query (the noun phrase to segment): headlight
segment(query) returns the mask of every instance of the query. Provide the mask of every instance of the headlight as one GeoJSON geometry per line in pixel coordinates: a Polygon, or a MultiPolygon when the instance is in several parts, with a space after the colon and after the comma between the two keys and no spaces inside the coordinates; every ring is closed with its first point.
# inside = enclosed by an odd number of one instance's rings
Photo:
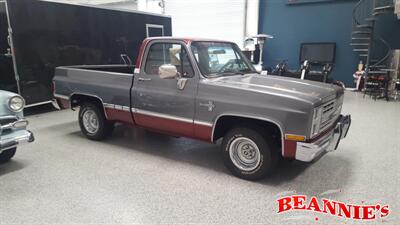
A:
{"type": "Polygon", "coordinates": [[[10,98],[8,102],[8,106],[10,109],[11,110],[15,112],[19,112],[22,111],[25,105],[25,103],[24,99],[20,96],[14,96],[10,98]]]}
{"type": "Polygon", "coordinates": [[[322,115],[322,107],[317,107],[319,108],[315,108],[313,114],[313,119],[311,132],[311,136],[313,136],[319,133],[321,121],[322,115]]]}

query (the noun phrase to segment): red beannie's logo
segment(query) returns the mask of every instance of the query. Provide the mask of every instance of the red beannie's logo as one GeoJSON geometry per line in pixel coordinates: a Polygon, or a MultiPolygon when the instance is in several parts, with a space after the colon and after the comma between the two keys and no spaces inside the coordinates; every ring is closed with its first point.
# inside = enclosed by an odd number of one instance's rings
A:
{"type": "Polygon", "coordinates": [[[277,200],[278,206],[278,214],[294,210],[299,211],[299,210],[310,211],[327,214],[329,215],[342,217],[355,220],[373,220],[382,218],[387,217],[390,213],[389,206],[377,204],[373,205],[361,205],[349,204],[336,201],[328,199],[322,198],[322,203],[320,203],[316,197],[312,196],[308,202],[307,196],[303,195],[293,195],[280,198],[277,200]]]}

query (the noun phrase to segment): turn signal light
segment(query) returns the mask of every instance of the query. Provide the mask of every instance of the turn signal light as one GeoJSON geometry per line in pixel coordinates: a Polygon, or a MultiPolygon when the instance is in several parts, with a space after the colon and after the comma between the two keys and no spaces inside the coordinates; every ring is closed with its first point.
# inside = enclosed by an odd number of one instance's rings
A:
{"type": "Polygon", "coordinates": [[[285,134],[285,138],[286,140],[299,141],[305,141],[306,139],[306,137],[301,135],[287,134],[285,134]]]}

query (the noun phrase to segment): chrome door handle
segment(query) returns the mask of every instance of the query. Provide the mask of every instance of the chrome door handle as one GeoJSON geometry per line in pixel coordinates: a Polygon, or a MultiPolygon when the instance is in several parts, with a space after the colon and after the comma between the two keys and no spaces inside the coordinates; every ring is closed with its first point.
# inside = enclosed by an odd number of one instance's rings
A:
{"type": "Polygon", "coordinates": [[[138,81],[151,81],[151,78],[138,78],[138,81]]]}

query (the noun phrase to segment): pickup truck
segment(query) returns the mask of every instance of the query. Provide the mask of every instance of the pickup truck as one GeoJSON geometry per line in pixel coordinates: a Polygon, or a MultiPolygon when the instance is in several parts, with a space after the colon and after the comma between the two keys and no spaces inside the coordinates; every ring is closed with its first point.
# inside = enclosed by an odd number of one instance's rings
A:
{"type": "Polygon", "coordinates": [[[178,137],[185,137],[213,143],[222,138],[222,150],[224,163],[233,174],[244,179],[255,180],[263,177],[272,171],[281,159],[297,160],[310,162],[327,152],[336,150],[341,139],[346,137],[351,121],[350,115],[341,115],[344,93],[343,88],[334,85],[283,77],[258,74],[236,44],[226,41],[164,37],[153,37],[144,40],[134,66],[127,63],[123,65],[74,66],[56,68],[54,80],[54,96],[62,107],[79,108],[79,123],[81,130],[86,137],[93,140],[101,140],[111,135],[115,121],[125,123],[178,137]]]}

